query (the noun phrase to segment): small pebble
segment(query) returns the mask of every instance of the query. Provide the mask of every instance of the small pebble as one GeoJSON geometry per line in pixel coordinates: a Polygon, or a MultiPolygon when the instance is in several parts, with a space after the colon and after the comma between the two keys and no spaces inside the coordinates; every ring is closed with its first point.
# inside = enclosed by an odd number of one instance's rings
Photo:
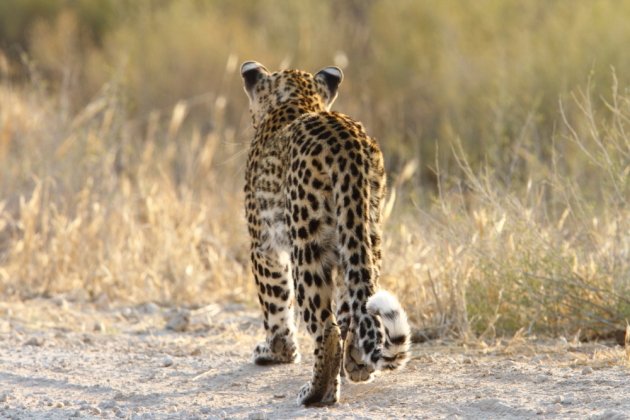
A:
{"type": "Polygon", "coordinates": [[[583,368],[582,373],[584,375],[590,374],[594,371],[593,370],[591,367],[587,366],[583,368]]]}
{"type": "Polygon", "coordinates": [[[160,309],[159,306],[152,302],[150,302],[143,305],[142,304],[141,311],[144,313],[148,315],[153,315],[159,313],[160,309]]]}
{"type": "MultiPolygon", "coordinates": [[[[107,401],[102,401],[98,406],[99,408],[104,410],[108,409],[112,409],[116,407],[115,402],[112,400],[105,400],[107,401]]],[[[87,407],[86,407],[88,410],[90,406],[86,404],[87,407]]]]}
{"type": "Polygon", "coordinates": [[[97,416],[101,414],[101,409],[97,407],[84,403],[86,404],[82,404],[79,406],[79,410],[84,411],[88,411],[89,413],[94,415],[97,416]]]}
{"type": "Polygon", "coordinates": [[[173,314],[172,314],[167,323],[166,328],[173,331],[180,332],[186,331],[189,326],[190,322],[190,315],[189,311],[185,310],[180,310],[182,311],[177,311],[173,314]]]}
{"type": "Polygon", "coordinates": [[[602,420],[627,420],[627,416],[623,413],[617,411],[609,410],[605,410],[604,412],[598,415],[592,417],[593,419],[602,420]]]}
{"type": "Polygon", "coordinates": [[[59,307],[65,310],[67,310],[69,305],[68,304],[67,300],[62,297],[55,297],[54,299],[53,297],[53,302],[59,307]]]}
{"type": "Polygon", "coordinates": [[[168,356],[165,356],[162,360],[162,366],[165,367],[169,367],[173,365],[174,363],[172,358],[168,356]]]}
{"type": "Polygon", "coordinates": [[[23,344],[26,346],[34,346],[41,347],[44,343],[44,342],[43,338],[36,337],[32,337],[23,344]]]}
{"type": "Polygon", "coordinates": [[[125,319],[133,321],[138,319],[138,317],[137,312],[132,308],[126,307],[122,309],[121,314],[125,319]]]}
{"type": "Polygon", "coordinates": [[[560,396],[556,396],[553,401],[553,403],[565,405],[569,405],[574,403],[575,399],[573,395],[571,394],[566,394],[568,395],[560,396]]]}
{"type": "Polygon", "coordinates": [[[96,332],[105,332],[105,326],[103,322],[96,322],[94,325],[93,330],[96,332]]]}

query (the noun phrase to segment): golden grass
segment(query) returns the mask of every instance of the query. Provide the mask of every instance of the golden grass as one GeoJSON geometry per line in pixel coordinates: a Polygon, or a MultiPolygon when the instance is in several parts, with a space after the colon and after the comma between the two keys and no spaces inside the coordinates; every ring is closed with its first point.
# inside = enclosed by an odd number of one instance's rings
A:
{"type": "MultiPolygon", "coordinates": [[[[105,92],[74,117],[64,120],[55,112],[55,99],[5,85],[0,91],[2,131],[0,142],[4,199],[0,204],[0,283],[6,296],[26,297],[62,293],[77,293],[90,300],[103,296],[129,302],[153,301],[194,305],[224,299],[255,302],[249,272],[241,190],[245,145],[236,143],[232,130],[202,132],[198,127],[181,128],[188,109],[184,101],[177,104],[168,118],[156,117],[140,129],[136,121],[127,120],[113,93],[105,92]]],[[[624,134],[630,109],[612,107],[610,125],[591,127],[605,137],[575,138],[589,158],[601,188],[588,200],[583,190],[554,167],[547,168],[552,176],[540,178],[521,191],[506,189],[487,172],[474,173],[457,147],[453,151],[466,175],[462,189],[442,186],[432,205],[421,208],[400,197],[413,197],[412,175],[417,167],[412,161],[392,180],[384,247],[384,286],[393,289],[403,300],[416,324],[446,332],[476,333],[486,337],[518,331],[564,334],[623,328],[630,314],[630,216],[627,206],[630,144],[624,134]]]]}
{"type": "MultiPolygon", "coordinates": [[[[527,2],[486,0],[474,1],[342,1],[295,2],[290,0],[230,1],[221,0],[153,1],[82,0],[61,6],[57,0],[7,0],[13,10],[0,5],[0,48],[11,58],[21,51],[22,66],[14,62],[10,73],[22,78],[25,70],[61,95],[59,110],[69,115],[88,104],[106,84],[114,81],[122,90],[121,104],[131,116],[145,118],[156,109],[170,109],[179,100],[205,94],[225,97],[224,126],[242,128],[245,100],[235,68],[239,61],[256,58],[270,69],[297,67],[313,71],[333,63],[342,66],[346,77],[336,106],[365,123],[380,141],[390,161],[400,165],[412,153],[421,165],[417,175],[425,182],[433,179],[427,168],[438,154],[439,164],[455,176],[457,165],[448,146],[459,137],[473,167],[487,160],[503,182],[524,183],[529,173],[538,171],[537,161],[549,162],[552,135],[568,134],[558,115],[558,98],[565,100],[591,76],[594,97],[610,97],[610,67],[617,69],[622,89],[627,84],[630,61],[625,46],[630,44],[630,28],[625,22],[630,3],[611,0],[584,2],[533,0],[527,2]],[[30,23],[3,43],[2,32],[25,20],[30,23]],[[23,38],[23,45],[12,44],[23,38]]],[[[567,165],[578,174],[585,158],[574,143],[564,142],[562,146],[567,165]]],[[[210,99],[190,115],[200,126],[214,109],[210,99]]],[[[577,108],[566,108],[568,118],[580,114],[577,108]]],[[[606,110],[602,103],[596,100],[594,111],[606,110]]]]}
{"type": "MultiPolygon", "coordinates": [[[[532,173],[525,188],[507,188],[489,167],[475,173],[458,142],[451,150],[465,177],[454,183],[436,167],[440,189],[431,207],[415,205],[399,210],[397,217],[389,223],[385,269],[388,279],[407,297],[415,302],[415,319],[424,321],[427,328],[442,331],[456,330],[462,333],[474,332],[488,338],[522,329],[527,333],[577,334],[584,338],[600,337],[604,331],[622,331],[630,313],[630,212],[628,208],[630,193],[630,142],[627,136],[630,102],[615,91],[608,115],[594,116],[590,98],[587,94],[576,95],[574,105],[583,112],[578,121],[563,120],[571,134],[568,140],[576,143],[584,155],[582,172],[589,176],[579,180],[569,176],[558,162],[560,150],[553,148],[554,155],[549,166],[537,161],[541,173],[532,173]],[[589,129],[578,134],[573,124],[580,124],[589,129]]],[[[415,188],[408,193],[413,197],[415,188]]]]}
{"type": "MultiPolygon", "coordinates": [[[[221,164],[213,168],[217,143],[222,140],[215,135],[192,130],[185,145],[171,144],[157,152],[154,139],[149,138],[125,144],[137,133],[132,124],[113,122],[120,117],[115,103],[102,98],[92,103],[72,121],[60,122],[44,99],[30,110],[29,105],[18,92],[3,87],[1,94],[4,105],[0,118],[6,123],[1,142],[5,151],[0,157],[3,162],[3,188],[5,192],[29,191],[24,194],[9,194],[11,201],[1,201],[0,240],[2,252],[0,275],[5,293],[16,292],[24,296],[82,290],[93,299],[106,292],[110,297],[134,301],[144,300],[200,302],[228,295],[243,300],[246,239],[240,213],[237,174],[220,173],[221,164]],[[48,132],[40,127],[58,128],[48,132]]],[[[176,121],[170,121],[169,137],[178,137],[176,121]]],[[[224,172],[234,172],[233,166],[224,172]]]]}
{"type": "Polygon", "coordinates": [[[438,332],[487,337],[518,332],[592,336],[600,332],[623,330],[630,315],[630,99],[623,78],[630,66],[625,46],[630,42],[630,28],[622,21],[627,4],[609,1],[585,3],[534,1],[524,4],[484,0],[480,2],[376,2],[357,10],[351,2],[321,2],[316,6],[272,2],[164,2],[152,9],[145,1],[99,35],[99,46],[85,40],[82,15],[71,8],[27,28],[28,52],[21,67],[0,51],[0,287],[5,298],[70,293],[97,300],[104,295],[121,301],[199,304],[227,298],[256,304],[248,263],[248,244],[242,207],[243,162],[251,133],[245,99],[236,69],[241,59],[258,59],[272,68],[294,65],[311,70],[334,62],[347,68],[337,108],[363,121],[383,146],[391,179],[385,231],[383,285],[401,296],[415,324],[438,332]],[[277,13],[263,13],[273,6],[277,13]]]}

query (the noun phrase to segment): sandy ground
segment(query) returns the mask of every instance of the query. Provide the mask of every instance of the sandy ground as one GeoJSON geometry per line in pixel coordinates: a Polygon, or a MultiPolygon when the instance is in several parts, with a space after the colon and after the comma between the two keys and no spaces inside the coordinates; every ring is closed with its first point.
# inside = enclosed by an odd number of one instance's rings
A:
{"type": "Polygon", "coordinates": [[[341,402],[334,407],[308,408],[296,406],[295,399],[298,389],[310,377],[310,338],[303,336],[303,360],[299,365],[259,367],[249,362],[251,348],[262,336],[257,311],[238,305],[213,305],[193,310],[177,310],[152,304],[114,308],[106,302],[83,304],[58,298],[0,303],[0,418],[238,418],[258,419],[295,418],[576,418],[630,419],[630,370],[624,349],[600,344],[582,344],[565,340],[543,341],[529,337],[470,345],[441,342],[413,346],[413,358],[405,370],[380,376],[370,384],[342,384],[341,402]]]}

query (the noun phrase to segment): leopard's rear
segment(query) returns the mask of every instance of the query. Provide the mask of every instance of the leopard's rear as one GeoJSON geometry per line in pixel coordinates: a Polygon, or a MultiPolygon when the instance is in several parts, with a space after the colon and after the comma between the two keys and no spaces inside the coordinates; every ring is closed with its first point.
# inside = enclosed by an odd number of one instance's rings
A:
{"type": "Polygon", "coordinates": [[[299,404],[329,404],[338,401],[341,364],[350,381],[372,380],[374,370],[398,368],[408,359],[409,331],[406,315],[394,297],[377,291],[381,262],[381,217],[385,183],[383,158],[377,143],[367,135],[361,124],[340,113],[329,111],[343,76],[339,68],[327,67],[314,75],[295,70],[270,73],[259,63],[245,62],[241,69],[256,132],[250,148],[246,172],[245,198],[253,269],[267,337],[254,351],[254,361],[260,364],[293,362],[299,359],[292,302],[297,301],[300,319],[314,338],[316,344],[313,377],[299,392],[299,404]]]}

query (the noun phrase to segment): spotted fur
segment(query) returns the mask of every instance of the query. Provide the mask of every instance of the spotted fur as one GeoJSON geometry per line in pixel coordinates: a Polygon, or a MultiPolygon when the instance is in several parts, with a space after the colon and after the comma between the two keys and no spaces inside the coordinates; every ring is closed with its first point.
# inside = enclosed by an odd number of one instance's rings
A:
{"type": "Polygon", "coordinates": [[[313,75],[296,69],[271,73],[257,62],[245,62],[241,68],[255,132],[248,155],[245,188],[245,208],[251,244],[251,261],[259,299],[263,311],[266,340],[254,349],[254,360],[256,364],[289,363],[298,361],[294,301],[298,304],[298,317],[315,340],[313,377],[299,392],[298,404],[331,404],[338,401],[341,370],[350,381],[370,381],[375,371],[397,369],[408,360],[409,330],[405,313],[393,295],[377,290],[381,264],[381,217],[385,184],[383,158],[376,141],[367,135],[362,125],[343,114],[329,110],[343,77],[341,69],[328,67],[313,75]]]}

